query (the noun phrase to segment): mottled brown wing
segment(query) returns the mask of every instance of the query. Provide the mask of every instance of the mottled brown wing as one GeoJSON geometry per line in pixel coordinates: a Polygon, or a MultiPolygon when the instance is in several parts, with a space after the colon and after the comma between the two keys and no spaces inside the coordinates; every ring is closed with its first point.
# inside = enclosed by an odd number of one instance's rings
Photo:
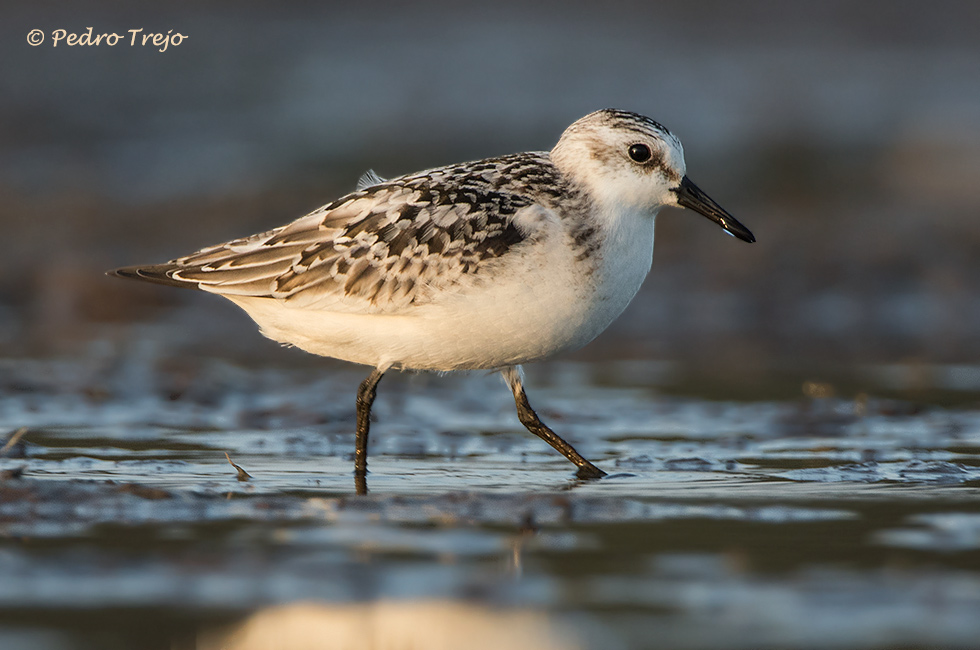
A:
{"type": "Polygon", "coordinates": [[[385,182],[348,195],[278,229],[204,249],[166,264],[118,269],[115,274],[178,286],[190,286],[229,296],[272,297],[297,306],[315,305],[322,308],[365,313],[395,311],[411,303],[425,300],[426,292],[448,286],[466,274],[475,273],[480,263],[503,255],[530,235],[514,222],[517,211],[534,204],[528,196],[496,187],[486,168],[481,174],[461,173],[464,168],[435,171],[385,182]]]}

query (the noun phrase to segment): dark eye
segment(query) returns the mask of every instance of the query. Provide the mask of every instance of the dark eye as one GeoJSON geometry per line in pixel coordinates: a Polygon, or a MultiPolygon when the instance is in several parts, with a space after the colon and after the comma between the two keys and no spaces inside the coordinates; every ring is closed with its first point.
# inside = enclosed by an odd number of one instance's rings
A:
{"type": "Polygon", "coordinates": [[[645,144],[632,144],[628,150],[628,154],[631,160],[638,163],[643,163],[647,161],[653,156],[650,147],[645,144]]]}

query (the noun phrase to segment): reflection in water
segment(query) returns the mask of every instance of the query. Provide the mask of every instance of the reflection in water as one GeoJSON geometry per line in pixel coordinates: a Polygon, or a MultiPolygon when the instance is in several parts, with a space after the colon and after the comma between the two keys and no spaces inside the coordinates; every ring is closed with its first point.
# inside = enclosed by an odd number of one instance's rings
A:
{"type": "Polygon", "coordinates": [[[348,649],[433,650],[466,648],[470,650],[507,648],[511,650],[568,650],[585,646],[567,640],[543,612],[507,611],[449,601],[381,601],[375,603],[351,605],[333,605],[314,603],[298,603],[261,610],[233,630],[214,631],[203,634],[198,645],[199,650],[255,650],[273,648],[285,650],[348,649]]]}

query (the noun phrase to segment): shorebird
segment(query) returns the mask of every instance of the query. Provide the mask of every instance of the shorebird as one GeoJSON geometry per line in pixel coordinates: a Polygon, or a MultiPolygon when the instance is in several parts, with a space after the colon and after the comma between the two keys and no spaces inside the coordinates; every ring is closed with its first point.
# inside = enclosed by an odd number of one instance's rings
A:
{"type": "Polygon", "coordinates": [[[370,413],[379,381],[388,370],[450,371],[482,369],[499,370],[513,393],[520,422],[577,466],[579,479],[596,479],[606,475],[544,424],[527,401],[521,365],[586,345],[616,319],[635,296],[652,265],[655,217],[663,206],[680,206],[696,211],[746,243],[755,241],[752,233],[688,179],[681,143],[670,131],[652,119],[627,111],[607,109],[589,114],[568,126],[551,152],[527,152],[440,167],[385,180],[368,171],[353,191],[280,228],[206,248],[163,264],[123,267],[109,274],[219,294],[241,307],[270,339],[314,353],[374,368],[358,389],[354,465],[360,488],[366,475],[370,413]]]}

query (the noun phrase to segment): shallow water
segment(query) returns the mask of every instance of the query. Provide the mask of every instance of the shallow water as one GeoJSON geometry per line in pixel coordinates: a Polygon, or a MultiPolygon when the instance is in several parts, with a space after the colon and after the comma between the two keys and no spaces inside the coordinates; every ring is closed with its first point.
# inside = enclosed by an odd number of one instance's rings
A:
{"type": "Polygon", "coordinates": [[[571,465],[519,426],[507,390],[496,376],[393,376],[381,385],[372,435],[367,497],[353,495],[353,392],[361,374],[352,368],[254,370],[200,358],[189,376],[185,365],[81,361],[6,361],[0,427],[26,430],[0,461],[0,648],[259,648],[271,638],[294,647],[439,647],[672,648],[975,648],[980,619],[980,411],[943,409],[875,398],[732,402],[662,396],[653,387],[582,364],[551,364],[529,372],[529,395],[544,419],[611,475],[598,482],[575,481],[571,465]],[[224,453],[252,476],[241,482],[224,453]]]}

